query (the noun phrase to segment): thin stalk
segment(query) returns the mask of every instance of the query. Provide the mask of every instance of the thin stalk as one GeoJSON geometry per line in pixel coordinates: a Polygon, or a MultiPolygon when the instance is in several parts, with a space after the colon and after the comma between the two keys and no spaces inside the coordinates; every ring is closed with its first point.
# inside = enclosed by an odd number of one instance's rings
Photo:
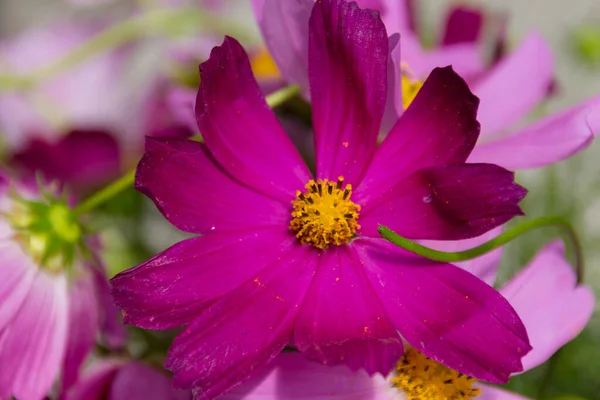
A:
{"type": "Polygon", "coordinates": [[[384,226],[380,225],[378,230],[382,237],[402,248],[413,253],[429,259],[441,262],[457,262],[470,260],[479,257],[496,249],[529,232],[536,229],[546,227],[557,227],[561,229],[563,234],[563,239],[571,248],[573,252],[578,283],[582,283],[584,276],[584,266],[581,245],[572,226],[565,218],[557,216],[547,216],[526,221],[504,232],[495,238],[478,246],[467,250],[456,252],[445,252],[432,249],[405,238],[401,236],[384,226]]]}
{"type": "Polygon", "coordinates": [[[90,39],[62,57],[47,65],[39,67],[30,73],[22,75],[0,74],[0,90],[26,90],[67,72],[72,68],[93,57],[103,53],[117,48],[145,36],[160,35],[174,35],[181,34],[181,28],[201,29],[209,31],[243,37],[249,33],[237,27],[230,21],[196,8],[163,8],[155,10],[150,10],[141,15],[113,25],[90,39]]]}

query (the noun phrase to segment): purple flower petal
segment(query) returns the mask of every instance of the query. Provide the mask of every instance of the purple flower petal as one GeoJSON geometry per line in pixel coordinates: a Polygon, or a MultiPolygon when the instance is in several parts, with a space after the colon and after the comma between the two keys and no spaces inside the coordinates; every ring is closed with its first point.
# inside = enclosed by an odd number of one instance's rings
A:
{"type": "Polygon", "coordinates": [[[466,83],[449,67],[435,69],[428,78],[410,106],[404,113],[378,149],[360,185],[352,198],[361,204],[380,196],[404,178],[419,169],[431,166],[439,166],[464,162],[475,145],[479,132],[479,125],[475,117],[479,100],[472,95],[466,83]]]}
{"type": "Polygon", "coordinates": [[[389,34],[399,33],[403,36],[405,34],[416,34],[414,4],[414,0],[359,0],[358,3],[361,8],[368,8],[378,10],[389,34]]]}
{"type": "Polygon", "coordinates": [[[0,316],[0,332],[8,326],[18,312],[24,301],[31,291],[31,287],[36,277],[36,267],[33,263],[23,252],[22,248],[15,242],[7,240],[1,243],[0,248],[1,261],[3,266],[4,275],[0,282],[0,303],[2,306],[0,316]]]}
{"type": "Polygon", "coordinates": [[[492,164],[463,164],[450,166],[426,168],[415,173],[384,193],[381,197],[367,203],[361,203],[362,209],[359,218],[362,235],[378,237],[377,226],[382,224],[395,231],[400,235],[411,239],[454,240],[473,238],[503,224],[515,216],[523,214],[518,204],[526,194],[526,189],[514,182],[514,173],[492,164]]]}
{"type": "Polygon", "coordinates": [[[469,8],[462,6],[454,6],[450,12],[447,19],[445,29],[442,40],[442,44],[445,46],[461,43],[476,43],[480,35],[482,29],[484,17],[482,12],[477,9],[469,8]]]}
{"type": "Polygon", "coordinates": [[[463,78],[468,79],[479,76],[485,69],[485,65],[480,54],[479,48],[476,44],[470,43],[462,43],[435,48],[434,50],[424,50],[421,46],[418,36],[409,34],[404,34],[401,41],[402,51],[402,61],[406,63],[414,76],[419,79],[423,79],[427,77],[434,68],[450,65],[463,78]]]}
{"type": "Polygon", "coordinates": [[[473,91],[481,101],[478,116],[482,129],[482,136],[487,136],[501,132],[523,118],[543,99],[547,96],[548,88],[554,77],[554,64],[552,52],[549,46],[539,34],[534,32],[529,35],[517,50],[497,63],[484,77],[473,85],[473,91]]]}
{"type": "Polygon", "coordinates": [[[375,289],[381,299],[386,299],[383,303],[389,316],[403,338],[420,352],[452,369],[479,379],[496,383],[506,383],[511,373],[522,371],[521,358],[531,350],[525,329],[516,312],[498,292],[471,274],[450,264],[437,263],[410,254],[381,239],[360,238],[354,242],[375,289]]]}
{"type": "Polygon", "coordinates": [[[340,248],[327,250],[320,255],[316,275],[300,310],[294,330],[294,345],[307,357],[328,365],[345,364],[353,370],[364,369],[370,374],[379,373],[387,375],[404,352],[402,342],[396,330],[390,323],[384,309],[364,272],[364,268],[352,247],[345,246],[340,248]]]}
{"type": "Polygon", "coordinates": [[[201,84],[196,103],[196,114],[198,125],[210,152],[223,169],[236,179],[249,187],[289,204],[294,197],[296,190],[301,189],[311,176],[307,167],[287,135],[266,103],[259,87],[252,73],[247,54],[239,43],[234,39],[226,37],[222,45],[214,48],[208,61],[201,64],[201,84]]]}
{"type": "Polygon", "coordinates": [[[235,291],[223,297],[211,306],[176,338],[170,350],[165,366],[174,372],[174,382],[176,386],[184,388],[194,387],[194,397],[200,400],[213,399],[246,380],[259,368],[272,360],[290,341],[296,316],[316,269],[316,251],[308,246],[301,246],[264,269],[235,291]]]}
{"type": "Polygon", "coordinates": [[[344,0],[323,0],[315,3],[310,21],[309,54],[309,70],[315,138],[317,178],[334,179],[343,175],[349,183],[358,183],[374,153],[385,106],[387,93],[387,74],[388,40],[385,27],[375,12],[359,9],[356,3],[348,3],[344,0]]]}
{"type": "Polygon", "coordinates": [[[68,316],[69,320],[66,351],[63,364],[61,384],[64,391],[75,383],[78,378],[80,367],[87,356],[94,347],[99,329],[98,305],[95,290],[94,276],[88,273],[88,275],[75,280],[71,284],[69,292],[69,312],[68,316]]]}
{"type": "Polygon", "coordinates": [[[256,375],[243,384],[226,393],[220,400],[370,400],[393,400],[392,393],[394,389],[390,388],[390,384],[380,375],[371,377],[363,371],[353,372],[345,366],[328,366],[309,361],[299,353],[294,352],[288,353],[284,352],[277,356],[266,371],[256,375]]]}
{"type": "Polygon", "coordinates": [[[31,175],[38,171],[42,172],[48,180],[58,180],[71,186],[80,191],[100,186],[115,178],[119,174],[120,168],[119,151],[117,142],[113,136],[105,131],[95,130],[75,130],[70,132],[55,143],[50,143],[40,139],[35,139],[28,143],[26,147],[14,155],[12,161],[31,175]]]}
{"type": "Polygon", "coordinates": [[[399,117],[403,112],[401,75],[401,60],[400,37],[397,33],[389,37],[388,43],[390,52],[388,57],[387,76],[387,92],[386,107],[384,113],[381,127],[381,131],[386,133],[390,131],[397,121],[399,117]]]}
{"type": "MultiPolygon", "coordinates": [[[[281,202],[265,196],[239,183],[221,169],[210,155],[205,145],[188,140],[147,138],[146,152],[137,168],[135,187],[153,200],[157,207],[170,222],[181,230],[194,233],[204,233],[212,231],[225,231],[249,229],[272,226],[287,226],[290,219],[289,203],[294,195],[281,202]]],[[[282,165],[274,163],[278,167],[273,169],[283,169],[282,165]]]]}
{"type": "Polygon", "coordinates": [[[477,400],[531,400],[528,398],[514,393],[497,387],[484,385],[480,385],[482,390],[481,395],[477,397],[477,400]]]}
{"type": "Polygon", "coordinates": [[[541,167],[564,159],[586,148],[592,142],[594,135],[600,131],[600,97],[595,97],[571,108],[545,118],[508,136],[477,146],[469,158],[469,162],[488,162],[498,164],[513,170],[541,167]]]}
{"type": "Polygon", "coordinates": [[[263,36],[264,41],[270,54],[284,79],[291,84],[299,84],[304,94],[309,94],[308,67],[308,39],[309,19],[314,4],[314,0],[251,0],[252,7],[263,36]]]}
{"type": "Polygon", "coordinates": [[[195,317],[212,303],[244,283],[266,266],[291,249],[297,239],[286,230],[264,229],[239,234],[223,233],[210,233],[202,237],[181,241],[142,264],[119,274],[111,280],[112,293],[115,303],[124,312],[124,322],[147,329],[169,329],[189,324],[195,317]]]}
{"type": "Polygon", "coordinates": [[[108,360],[103,360],[95,365],[91,371],[87,373],[80,379],[76,383],[69,391],[66,396],[66,400],[106,400],[107,392],[110,385],[116,374],[126,361],[114,359],[108,360]]]}
{"type": "Polygon", "coordinates": [[[524,369],[529,370],[547,361],[558,349],[578,335],[588,322],[593,312],[595,299],[593,291],[586,285],[577,285],[575,272],[566,259],[563,243],[558,241],[550,244],[540,251],[531,263],[499,291],[513,306],[526,326],[533,349],[523,360],[524,369]]]}
{"type": "Polygon", "coordinates": [[[48,393],[59,374],[62,360],[64,356],[67,332],[67,312],[68,306],[66,280],[64,276],[49,276],[42,272],[38,272],[27,296],[24,300],[18,312],[6,327],[0,330],[0,394],[9,393],[20,400],[37,400],[42,398],[48,393]]]}
{"type": "Polygon", "coordinates": [[[173,387],[171,381],[167,375],[158,371],[151,367],[138,362],[130,362],[121,368],[114,377],[108,393],[107,400],[178,400],[191,399],[191,393],[187,391],[178,390],[173,387]]]}
{"type": "Polygon", "coordinates": [[[91,270],[94,277],[94,287],[97,298],[97,303],[100,332],[101,338],[104,345],[111,350],[115,350],[123,348],[126,344],[127,336],[127,329],[123,324],[123,320],[120,312],[115,306],[111,294],[106,274],[101,260],[96,260],[96,267],[91,270]]]}
{"type": "MultiPolygon", "coordinates": [[[[496,279],[497,272],[499,268],[504,247],[501,247],[484,255],[471,260],[455,263],[456,266],[469,272],[490,285],[493,286],[496,279]]],[[[502,225],[491,230],[480,236],[470,239],[455,241],[420,241],[422,245],[442,251],[451,252],[461,251],[473,248],[497,237],[503,230],[502,225]]]]}

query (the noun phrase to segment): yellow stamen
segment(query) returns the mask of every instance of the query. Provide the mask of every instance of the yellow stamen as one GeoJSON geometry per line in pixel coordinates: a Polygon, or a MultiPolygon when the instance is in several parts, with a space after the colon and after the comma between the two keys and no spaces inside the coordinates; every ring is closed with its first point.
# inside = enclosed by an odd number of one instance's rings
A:
{"type": "Polygon", "coordinates": [[[423,85],[423,82],[415,79],[412,79],[403,74],[401,78],[402,92],[402,100],[404,109],[406,110],[412,102],[423,85]]]}
{"type": "Polygon", "coordinates": [[[254,74],[257,79],[275,79],[280,77],[280,73],[278,68],[276,64],[269,53],[266,48],[263,48],[251,57],[251,64],[252,70],[254,74]]]}
{"type": "Polygon", "coordinates": [[[394,386],[401,389],[408,400],[472,400],[481,394],[481,388],[472,388],[477,381],[473,378],[453,370],[431,359],[420,353],[413,348],[408,348],[403,357],[398,363],[396,367],[396,375],[392,380],[394,386]]]}
{"type": "Polygon", "coordinates": [[[350,201],[353,187],[349,184],[342,188],[344,178],[340,176],[336,182],[325,180],[311,180],[306,184],[304,193],[296,191],[296,199],[292,201],[293,208],[291,221],[289,228],[296,232],[296,237],[304,244],[310,244],[320,249],[325,249],[332,245],[340,245],[349,241],[360,227],[357,221],[360,206],[350,201]]]}

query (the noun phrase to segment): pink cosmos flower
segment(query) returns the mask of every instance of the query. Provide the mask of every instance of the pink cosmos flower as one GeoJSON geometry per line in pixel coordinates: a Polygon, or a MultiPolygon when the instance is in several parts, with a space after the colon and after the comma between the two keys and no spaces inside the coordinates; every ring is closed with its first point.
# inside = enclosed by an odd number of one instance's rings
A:
{"type": "Polygon", "coordinates": [[[184,400],[191,399],[191,392],[174,389],[168,376],[140,362],[117,359],[105,359],[95,363],[70,389],[64,400],[102,400],[106,399],[115,400],[184,400]]]}
{"type": "MultiPolygon", "coordinates": [[[[466,77],[472,91],[481,100],[478,119],[481,124],[481,135],[479,143],[468,158],[469,162],[490,162],[512,169],[519,169],[540,167],[562,160],[587,147],[600,129],[600,97],[589,99],[575,106],[516,129],[517,124],[545,98],[554,78],[554,63],[551,49],[537,32],[532,32],[515,51],[490,66],[483,64],[477,40],[482,23],[482,16],[477,12],[463,8],[453,9],[448,18],[445,33],[438,47],[432,50],[424,50],[414,32],[413,19],[406,0],[358,0],[359,5],[379,11],[390,34],[400,33],[401,45],[397,37],[392,36],[390,49],[393,62],[389,70],[390,88],[386,120],[392,123],[404,110],[408,92],[415,92],[432,69],[451,64],[460,75],[466,77]]],[[[314,0],[253,0],[253,7],[266,44],[283,76],[288,82],[300,84],[308,94],[308,20],[314,0]]]]}
{"type": "Polygon", "coordinates": [[[464,163],[478,138],[479,126],[475,118],[478,100],[450,67],[434,70],[415,99],[380,146],[376,144],[386,99],[388,40],[385,27],[376,14],[341,0],[316,2],[310,21],[310,75],[316,155],[316,180],[305,165],[264,100],[250,69],[248,57],[237,41],[228,37],[201,66],[201,83],[196,104],[198,123],[206,144],[179,139],[150,139],[136,175],[136,188],[148,195],[171,223],[182,230],[203,236],[182,241],[137,267],[119,274],[112,281],[112,293],[127,322],[146,329],[166,329],[187,326],[173,343],[166,364],[178,387],[193,387],[198,398],[215,398],[245,379],[276,356],[291,340],[301,354],[325,364],[346,364],[352,368],[387,374],[404,351],[403,340],[423,353],[465,374],[493,382],[505,382],[511,373],[521,370],[521,359],[530,349],[525,329],[509,303],[491,287],[456,266],[429,261],[403,251],[378,237],[377,226],[383,223],[408,238],[457,240],[477,236],[522,213],[518,205],[526,190],[514,183],[513,174],[496,165],[464,163]]]}
{"type": "MultiPolygon", "coordinates": [[[[25,207],[9,193],[9,183],[3,176],[0,186],[0,201],[2,213],[0,220],[0,244],[2,251],[4,277],[0,283],[0,398],[6,399],[13,396],[21,400],[39,400],[44,398],[60,375],[62,388],[66,388],[77,379],[80,365],[94,345],[99,331],[105,331],[104,342],[109,347],[122,346],[123,330],[114,324],[114,309],[107,299],[108,289],[105,278],[94,262],[86,261],[75,261],[67,271],[64,258],[52,256],[45,260],[42,250],[48,245],[38,233],[31,233],[21,225],[30,219],[25,207]]],[[[40,198],[13,181],[13,190],[18,190],[30,200],[35,201],[40,198]]]]}
{"type": "MultiPolygon", "coordinates": [[[[533,350],[523,358],[524,369],[529,370],[548,360],[558,349],[578,335],[590,319],[594,306],[594,294],[588,286],[576,284],[575,274],[564,256],[564,250],[561,242],[553,242],[539,252],[532,262],[506,285],[500,291],[516,309],[527,329],[533,350]]],[[[282,353],[265,369],[245,383],[227,393],[221,400],[287,400],[298,399],[375,400],[414,399],[403,391],[403,387],[394,383],[394,378],[398,371],[393,372],[387,380],[380,376],[369,377],[364,371],[353,372],[344,366],[327,367],[307,360],[298,353],[282,353]]],[[[481,394],[476,398],[486,400],[525,399],[520,396],[495,387],[471,383],[473,388],[481,388],[481,394]]],[[[442,368],[434,371],[436,365],[430,361],[432,373],[428,375],[421,375],[420,379],[434,383],[445,378],[438,372],[444,372],[442,368]]],[[[414,381],[418,380],[420,376],[414,375],[414,381]]],[[[456,391],[465,389],[455,386],[456,391]]]]}

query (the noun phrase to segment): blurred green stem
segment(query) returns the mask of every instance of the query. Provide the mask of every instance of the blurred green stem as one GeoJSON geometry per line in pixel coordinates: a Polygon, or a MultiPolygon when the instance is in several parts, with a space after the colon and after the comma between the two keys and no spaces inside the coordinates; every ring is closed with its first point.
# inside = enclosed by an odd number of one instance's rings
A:
{"type": "MultiPolygon", "coordinates": [[[[117,180],[100,190],[75,207],[74,212],[78,217],[99,206],[123,191],[133,186],[135,178],[135,168],[117,180]]],[[[283,88],[268,95],[265,100],[269,107],[274,108],[284,103],[288,100],[296,96],[299,92],[299,87],[294,85],[283,88]]],[[[203,142],[200,135],[195,135],[192,139],[203,142]]]]}
{"type": "Polygon", "coordinates": [[[421,256],[435,261],[444,262],[457,262],[470,260],[486,254],[531,231],[543,227],[557,227],[561,229],[563,233],[563,240],[572,248],[577,276],[577,283],[583,283],[584,268],[581,245],[573,228],[569,222],[565,218],[557,216],[547,216],[526,221],[504,232],[495,238],[478,246],[467,250],[456,252],[445,252],[432,249],[398,235],[387,227],[380,225],[378,228],[379,233],[386,239],[396,245],[406,250],[421,256]]]}
{"type": "Polygon", "coordinates": [[[115,49],[142,37],[160,34],[167,35],[176,35],[192,31],[197,31],[200,26],[205,31],[243,37],[253,36],[232,22],[198,8],[172,8],[152,9],[141,15],[113,25],[57,60],[47,65],[40,67],[26,75],[0,74],[0,90],[26,90],[67,72],[72,68],[96,55],[115,49]]]}
{"type": "Polygon", "coordinates": [[[128,188],[132,187],[135,177],[135,170],[131,170],[131,171],[85,200],[74,209],[74,213],[78,216],[82,215],[102,204],[128,188]]]}

